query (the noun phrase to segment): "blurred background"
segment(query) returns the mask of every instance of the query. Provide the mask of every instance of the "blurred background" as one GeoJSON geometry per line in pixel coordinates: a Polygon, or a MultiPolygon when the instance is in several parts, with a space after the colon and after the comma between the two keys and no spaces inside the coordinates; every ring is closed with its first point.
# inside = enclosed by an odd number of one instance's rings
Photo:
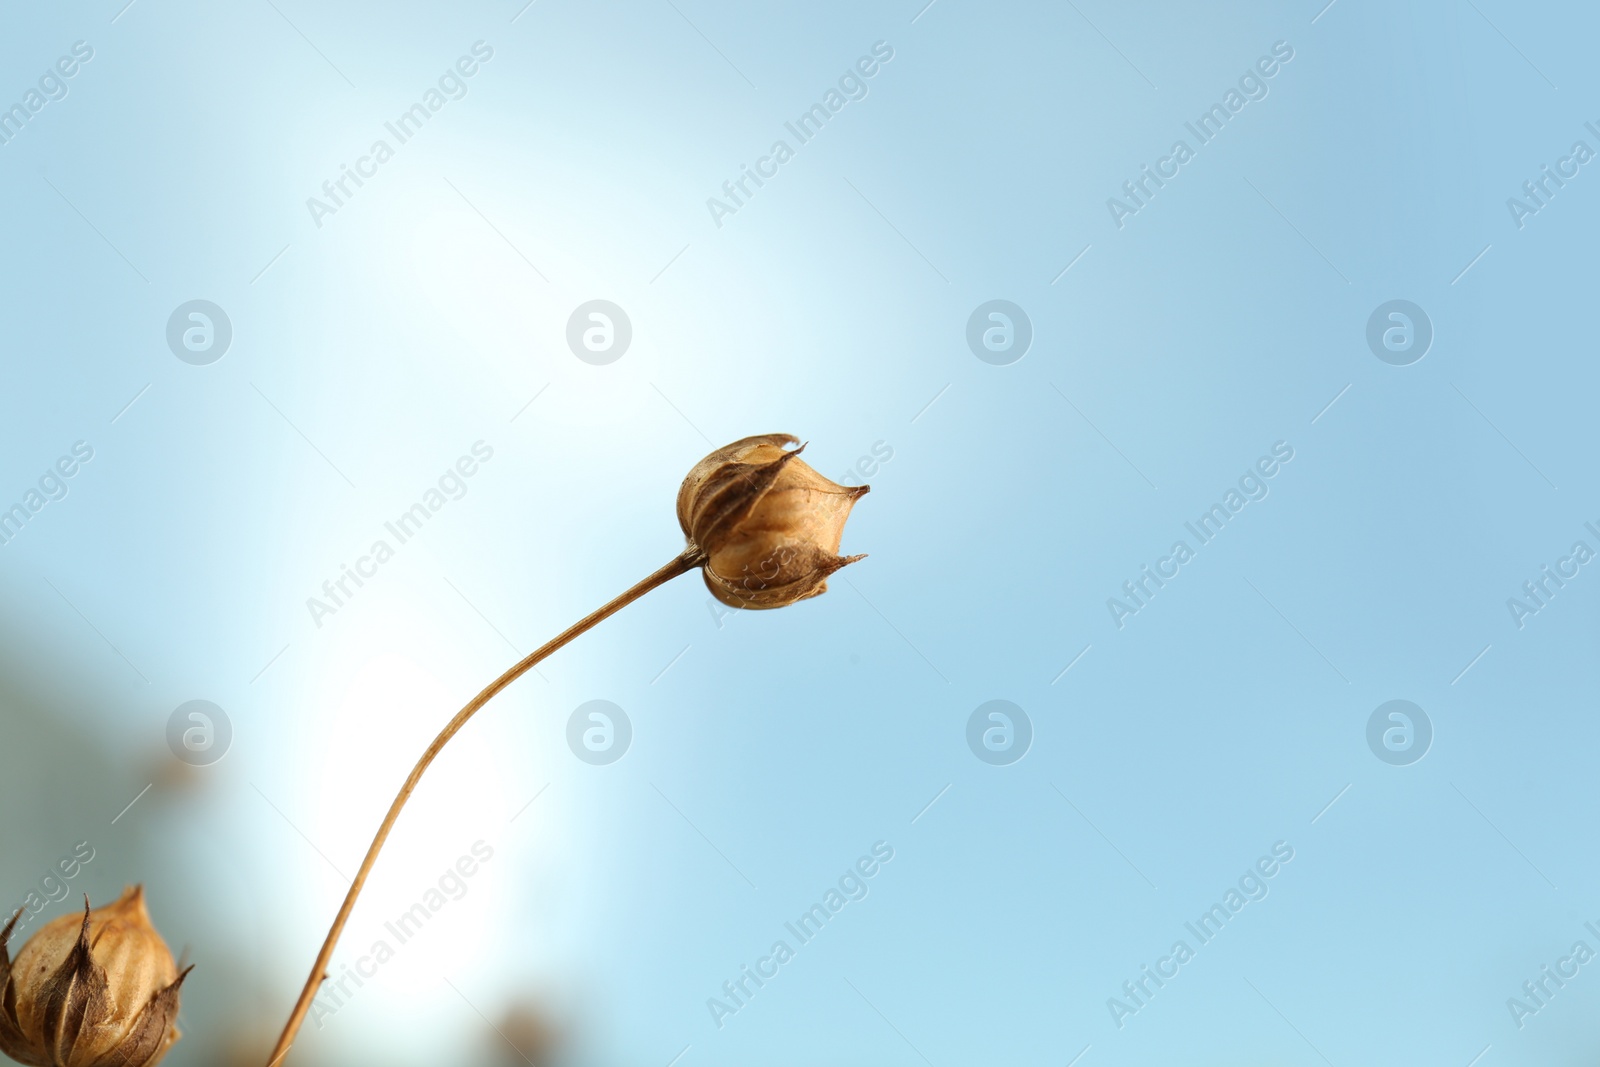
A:
{"type": "Polygon", "coordinates": [[[288,1062],[362,1064],[1583,1064],[1600,1055],[1600,962],[1600,852],[1594,845],[1600,494],[1592,447],[1599,115],[1590,6],[1461,2],[721,4],[700,0],[419,3],[117,1],[7,5],[0,41],[3,381],[0,402],[0,898],[52,917],[141,881],[162,934],[195,964],[170,1065],[263,1065],[368,841],[412,762],[449,715],[510,663],[678,552],[677,483],[710,448],[753,433],[797,433],[822,474],[871,484],[842,549],[870,553],[819,598],[780,612],[725,612],[687,575],[572,644],[496,699],[444,754],[410,803],[343,937],[329,987],[288,1062]],[[803,938],[790,928],[817,904],[827,923],[803,938]]]}

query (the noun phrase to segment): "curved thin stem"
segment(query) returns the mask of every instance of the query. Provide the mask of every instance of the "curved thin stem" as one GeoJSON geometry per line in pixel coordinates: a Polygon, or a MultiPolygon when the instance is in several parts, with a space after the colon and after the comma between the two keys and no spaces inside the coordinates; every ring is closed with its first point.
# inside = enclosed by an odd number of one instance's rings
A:
{"type": "Polygon", "coordinates": [[[681,555],[582,619],[512,666],[475,696],[448,723],[422,754],[390,807],[369,848],[330,929],[299,998],[269,1060],[268,1067],[279,1067],[292,1045],[321,983],[325,980],[331,956],[367,878],[400,813],[421,778],[442,749],[487,702],[516,679],[564,645],[645,594],[703,563],[703,554],[692,544],[681,555]]]}

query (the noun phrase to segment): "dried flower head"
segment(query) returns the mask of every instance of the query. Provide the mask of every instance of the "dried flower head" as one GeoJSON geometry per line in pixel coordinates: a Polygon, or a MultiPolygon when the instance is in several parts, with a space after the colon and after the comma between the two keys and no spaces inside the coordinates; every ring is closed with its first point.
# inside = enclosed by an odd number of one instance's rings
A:
{"type": "Polygon", "coordinates": [[[86,898],[83,918],[69,915],[51,921],[34,934],[11,961],[8,948],[17,915],[0,932],[0,1051],[29,1067],[154,1067],[180,1035],[175,1023],[179,1005],[179,991],[188,970],[179,975],[170,951],[151,923],[140,886],[126,889],[118,901],[91,911],[86,898]]]}
{"type": "Polygon", "coordinates": [[[856,500],[869,491],[869,486],[844,487],[823,476],[798,458],[804,446],[789,451],[784,446],[797,444],[799,439],[783,433],[748,437],[712,452],[692,469],[680,488],[677,501],[678,518],[686,536],[705,556],[704,577],[709,590],[722,602],[735,607],[760,609],[781,607],[825,592],[828,575],[864,556],[838,556],[844,525],[856,500]]]}

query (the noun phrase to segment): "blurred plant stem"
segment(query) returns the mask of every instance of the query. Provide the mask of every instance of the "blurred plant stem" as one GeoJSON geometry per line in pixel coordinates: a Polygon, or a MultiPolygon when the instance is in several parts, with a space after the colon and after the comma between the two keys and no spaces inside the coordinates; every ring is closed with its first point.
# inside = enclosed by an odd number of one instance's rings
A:
{"type": "Polygon", "coordinates": [[[453,717],[419,758],[384,818],[336,916],[291,1015],[267,1063],[267,1067],[279,1067],[289,1051],[323,981],[334,950],[368,876],[399,815],[423,775],[442,749],[489,700],[548,656],[616,612],[656,588],[704,563],[702,550],[691,544],[683,553],[519,661],[482,690],[453,717]]]}

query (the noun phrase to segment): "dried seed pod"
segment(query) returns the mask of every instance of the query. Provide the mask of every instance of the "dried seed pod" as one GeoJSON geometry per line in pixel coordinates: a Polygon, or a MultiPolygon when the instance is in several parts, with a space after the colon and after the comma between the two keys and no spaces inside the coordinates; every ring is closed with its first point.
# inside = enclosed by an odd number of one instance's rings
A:
{"type": "Polygon", "coordinates": [[[798,458],[804,446],[788,451],[784,446],[798,444],[798,439],[785,433],[748,437],[710,453],[689,472],[678,493],[677,513],[686,537],[705,555],[704,578],[712,594],[729,606],[757,609],[781,607],[825,592],[828,575],[864,556],[838,556],[844,525],[856,500],[869,491],[869,486],[844,487],[821,475],[798,458]]]}
{"type": "Polygon", "coordinates": [[[142,887],[134,886],[112,904],[91,911],[86,898],[83,918],[69,915],[50,921],[31,937],[12,962],[7,948],[20,911],[0,932],[0,1051],[29,1067],[154,1067],[180,1035],[175,1023],[179,1005],[179,991],[188,970],[179,975],[170,951],[152,924],[144,904],[142,887]]]}

